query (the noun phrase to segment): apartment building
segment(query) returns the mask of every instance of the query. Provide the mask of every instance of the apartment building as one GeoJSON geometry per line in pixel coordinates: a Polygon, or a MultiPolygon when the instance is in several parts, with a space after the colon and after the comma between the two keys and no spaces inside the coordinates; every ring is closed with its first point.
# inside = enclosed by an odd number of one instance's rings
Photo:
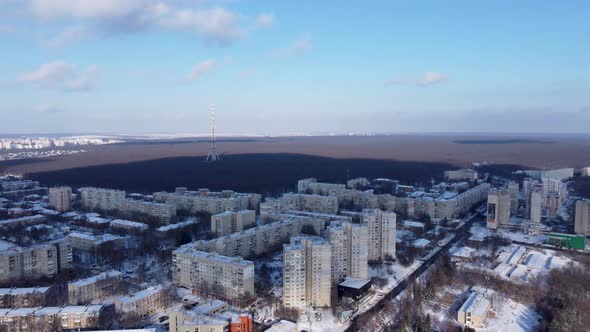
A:
{"type": "Polygon", "coordinates": [[[519,192],[520,190],[518,182],[513,181],[509,181],[507,185],[507,188],[510,194],[510,211],[511,215],[516,215],[518,214],[519,204],[519,192]]]}
{"type": "Polygon", "coordinates": [[[92,209],[96,209],[108,211],[111,210],[117,210],[121,201],[125,199],[125,191],[108,189],[89,187],[79,188],[81,199],[81,203],[85,208],[92,209]]]}
{"type": "Polygon", "coordinates": [[[240,257],[230,257],[196,250],[189,244],[181,247],[173,252],[172,263],[172,274],[173,282],[178,286],[187,288],[197,293],[210,295],[238,305],[242,305],[251,301],[255,294],[254,287],[254,262],[245,260],[240,257]]]}
{"type": "Polygon", "coordinates": [[[249,193],[239,193],[229,190],[218,192],[212,192],[207,189],[201,189],[197,191],[190,191],[185,188],[179,187],[174,193],[160,192],[154,193],[154,200],[158,202],[172,204],[179,210],[187,211],[191,213],[196,213],[203,212],[212,214],[216,214],[228,211],[253,210],[258,211],[262,195],[249,193]]]}
{"type": "Polygon", "coordinates": [[[486,319],[491,308],[491,302],[482,294],[477,292],[473,292],[461,307],[458,312],[458,322],[466,325],[472,327],[483,327],[485,319],[486,319]]]}
{"type": "Polygon", "coordinates": [[[0,187],[1,191],[10,191],[21,190],[30,189],[34,188],[39,187],[40,183],[38,181],[28,180],[17,180],[13,181],[0,181],[0,187]]]}
{"type": "Polygon", "coordinates": [[[568,194],[567,187],[566,183],[562,182],[562,180],[558,178],[543,177],[541,180],[543,191],[543,206],[547,211],[548,215],[552,217],[556,216],[562,204],[564,204],[567,199],[568,194]]]}
{"type": "Polygon", "coordinates": [[[27,247],[20,247],[12,243],[0,240],[0,283],[5,283],[25,279],[38,279],[44,277],[53,277],[63,269],[71,267],[71,260],[68,261],[68,256],[61,259],[58,254],[59,244],[44,244],[27,247]]]}
{"type": "Polygon", "coordinates": [[[589,223],[590,215],[590,199],[584,199],[576,202],[575,209],[575,223],[574,230],[576,234],[590,235],[590,221],[589,223]]]}
{"type": "Polygon", "coordinates": [[[487,214],[487,228],[493,229],[497,229],[502,226],[508,224],[510,220],[510,194],[508,190],[500,189],[491,189],[488,195],[487,214]]]}
{"type": "Polygon", "coordinates": [[[303,308],[308,306],[315,307],[329,307],[331,303],[331,248],[330,244],[326,239],[316,236],[300,236],[292,238],[290,244],[285,244],[283,248],[284,252],[283,281],[283,303],[284,307],[303,308]]]}
{"type": "Polygon", "coordinates": [[[48,287],[43,287],[35,286],[37,287],[14,288],[0,288],[0,308],[31,307],[38,307],[61,304],[62,299],[59,291],[57,285],[53,285],[48,287]]]}
{"type": "Polygon", "coordinates": [[[63,186],[65,187],[58,187],[50,188],[48,193],[49,199],[49,206],[60,212],[69,211],[70,209],[70,203],[72,191],[70,187],[63,186]]]}
{"type": "Polygon", "coordinates": [[[332,252],[331,271],[332,282],[338,282],[347,277],[366,279],[368,278],[368,251],[369,245],[368,226],[361,224],[353,224],[349,222],[334,221],[327,229],[327,238],[331,246],[332,252]]]}
{"type": "Polygon", "coordinates": [[[323,183],[319,182],[314,178],[307,179],[303,179],[298,181],[298,193],[306,194],[329,195],[333,192],[337,192],[338,191],[347,189],[345,184],[323,183]]]}
{"type": "Polygon", "coordinates": [[[135,213],[138,213],[154,217],[160,220],[161,223],[165,224],[169,224],[176,215],[176,206],[172,204],[160,203],[137,200],[129,199],[122,199],[119,203],[118,209],[122,212],[128,215],[135,213]]]}
{"type": "Polygon", "coordinates": [[[237,256],[246,257],[252,257],[276,250],[279,250],[281,245],[289,242],[289,238],[300,235],[303,228],[308,227],[312,228],[317,235],[325,228],[325,223],[322,219],[310,218],[302,216],[291,216],[284,220],[254,227],[239,233],[235,233],[210,240],[197,241],[190,244],[194,249],[201,251],[214,252],[220,255],[233,257],[237,256]]]}
{"type": "Polygon", "coordinates": [[[118,313],[127,314],[132,314],[140,317],[145,318],[165,309],[169,302],[169,298],[164,289],[159,285],[156,287],[148,288],[132,294],[118,297],[115,300],[115,309],[118,313]]]}
{"type": "Polygon", "coordinates": [[[538,224],[541,222],[543,207],[543,193],[541,185],[533,185],[530,190],[529,207],[528,205],[529,210],[530,222],[538,224]]]}
{"type": "Polygon", "coordinates": [[[14,332],[27,332],[31,331],[42,332],[51,332],[65,330],[106,329],[111,329],[113,313],[109,306],[98,304],[98,305],[78,306],[48,307],[0,309],[0,326],[5,327],[7,331],[14,332]]]}
{"type": "Polygon", "coordinates": [[[396,214],[393,212],[387,212],[376,209],[364,209],[362,216],[362,223],[368,227],[368,260],[396,259],[396,214]]]}
{"type": "Polygon", "coordinates": [[[26,216],[15,218],[0,220],[0,229],[3,229],[7,231],[24,228],[30,226],[36,225],[44,223],[48,219],[42,215],[29,215],[31,216],[26,216]]]}
{"type": "Polygon", "coordinates": [[[109,259],[111,252],[119,250],[124,250],[126,246],[126,239],[123,237],[107,233],[100,235],[94,235],[89,233],[73,232],[66,237],[66,240],[72,248],[73,257],[75,263],[91,264],[100,263],[109,259]]]}
{"type": "Polygon", "coordinates": [[[211,232],[215,233],[219,235],[225,235],[233,233],[240,232],[247,228],[253,227],[256,223],[256,216],[255,211],[251,210],[243,210],[235,212],[231,211],[227,211],[219,214],[211,215],[211,232]]]}
{"type": "Polygon", "coordinates": [[[110,221],[110,226],[112,230],[116,231],[120,231],[134,233],[141,233],[147,231],[150,227],[144,223],[127,220],[119,219],[114,220],[110,221]]]}
{"type": "Polygon", "coordinates": [[[249,332],[253,331],[252,317],[248,314],[231,312],[225,311],[221,313],[213,314],[204,314],[196,310],[173,309],[168,311],[169,321],[169,331],[174,332],[249,332]]]}
{"type": "Polygon", "coordinates": [[[473,181],[478,179],[478,172],[472,169],[460,169],[458,170],[452,170],[444,171],[444,175],[445,181],[473,181]]]}
{"type": "Polygon", "coordinates": [[[58,260],[59,272],[69,269],[73,269],[73,252],[71,247],[69,243],[66,239],[62,238],[50,242],[57,248],[58,260]]]}
{"type": "Polygon", "coordinates": [[[119,271],[111,270],[91,277],[69,282],[67,287],[68,295],[68,303],[72,305],[87,304],[91,302],[114,294],[117,290],[122,279],[122,275],[119,271]]]}
{"type": "Polygon", "coordinates": [[[295,210],[313,212],[328,214],[336,214],[338,211],[338,199],[333,196],[328,196],[288,193],[275,200],[268,200],[265,203],[261,204],[261,212],[263,209],[262,205],[264,205],[265,212],[279,212],[289,210],[295,210]]]}

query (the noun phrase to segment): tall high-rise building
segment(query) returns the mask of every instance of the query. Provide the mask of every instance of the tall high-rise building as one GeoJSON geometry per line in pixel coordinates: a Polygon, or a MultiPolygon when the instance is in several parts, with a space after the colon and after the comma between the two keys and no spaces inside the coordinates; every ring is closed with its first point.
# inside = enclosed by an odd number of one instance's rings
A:
{"type": "Polygon", "coordinates": [[[368,250],[368,259],[371,260],[392,259],[396,259],[396,214],[392,212],[381,211],[380,209],[364,209],[362,216],[362,223],[368,226],[369,245],[368,250]]]}
{"type": "Polygon", "coordinates": [[[575,209],[575,225],[574,230],[576,234],[590,235],[590,221],[589,223],[590,215],[590,199],[583,199],[585,200],[580,200],[576,202],[575,209]]]}
{"type": "Polygon", "coordinates": [[[536,223],[541,223],[543,200],[543,191],[541,185],[533,185],[530,191],[530,201],[529,199],[530,204],[529,209],[530,221],[536,223]]]}
{"type": "Polygon", "coordinates": [[[357,224],[346,222],[334,221],[327,230],[327,237],[332,249],[332,282],[338,282],[347,277],[366,279],[368,278],[368,248],[369,244],[368,229],[367,225],[357,224]]]}
{"type": "Polygon", "coordinates": [[[329,307],[331,303],[331,247],[329,243],[326,239],[316,236],[301,236],[291,238],[291,243],[284,245],[283,290],[283,304],[287,307],[304,308],[308,306],[314,307],[329,307]]]}
{"type": "Polygon", "coordinates": [[[66,186],[62,187],[58,187],[50,188],[48,196],[49,196],[49,205],[58,211],[62,212],[70,210],[70,200],[72,192],[71,188],[66,186]]]}
{"type": "Polygon", "coordinates": [[[487,228],[493,229],[497,229],[503,225],[508,224],[510,219],[510,194],[508,190],[500,189],[493,189],[488,193],[487,216],[487,228]]]}
{"type": "Polygon", "coordinates": [[[518,198],[519,192],[519,185],[518,183],[514,181],[510,181],[507,186],[507,188],[510,194],[510,211],[511,215],[516,215],[518,214],[519,202],[518,198]]]}

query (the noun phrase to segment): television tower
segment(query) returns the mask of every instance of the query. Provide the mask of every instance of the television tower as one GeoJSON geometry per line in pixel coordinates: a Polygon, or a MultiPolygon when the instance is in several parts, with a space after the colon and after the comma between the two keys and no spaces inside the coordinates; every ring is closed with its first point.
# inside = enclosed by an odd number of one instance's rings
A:
{"type": "Polygon", "coordinates": [[[211,104],[211,143],[210,150],[206,158],[205,162],[213,162],[221,160],[216,150],[216,146],[215,125],[215,106],[211,104]]]}

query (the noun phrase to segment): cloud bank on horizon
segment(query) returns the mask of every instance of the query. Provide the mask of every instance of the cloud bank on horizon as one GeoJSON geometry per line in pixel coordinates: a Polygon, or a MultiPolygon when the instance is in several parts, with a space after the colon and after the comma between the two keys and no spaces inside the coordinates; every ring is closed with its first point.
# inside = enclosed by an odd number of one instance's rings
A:
{"type": "Polygon", "coordinates": [[[590,118],[588,92],[590,85],[590,27],[584,14],[590,9],[589,2],[552,3],[497,1],[484,4],[463,0],[449,4],[436,1],[420,4],[380,1],[361,7],[334,1],[274,2],[157,0],[0,0],[0,40],[3,46],[3,60],[0,64],[0,132],[102,132],[141,133],[208,132],[208,104],[217,104],[219,131],[230,133],[363,132],[483,131],[498,132],[585,132],[590,118]]]}

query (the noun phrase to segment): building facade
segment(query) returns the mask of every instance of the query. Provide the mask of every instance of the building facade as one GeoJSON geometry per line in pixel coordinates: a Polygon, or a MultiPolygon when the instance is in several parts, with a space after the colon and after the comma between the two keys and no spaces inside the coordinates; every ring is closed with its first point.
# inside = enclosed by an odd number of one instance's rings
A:
{"type": "Polygon", "coordinates": [[[162,224],[169,224],[176,215],[176,206],[172,204],[160,203],[129,199],[124,199],[119,202],[118,210],[128,215],[135,213],[143,214],[159,219],[162,224]]]}
{"type": "Polygon", "coordinates": [[[576,234],[590,235],[590,222],[589,224],[590,216],[590,199],[584,199],[576,202],[575,209],[575,223],[574,230],[576,234]]]}
{"type": "Polygon", "coordinates": [[[122,277],[121,272],[113,270],[111,271],[107,271],[95,276],[74,281],[68,283],[68,303],[72,305],[88,304],[95,300],[112,295],[118,290],[122,277]]]}
{"type": "Polygon", "coordinates": [[[239,305],[245,304],[252,300],[255,294],[254,287],[254,262],[245,260],[240,257],[229,257],[211,253],[195,250],[190,244],[181,247],[173,252],[172,265],[172,274],[173,280],[176,285],[190,289],[196,293],[212,296],[239,305]]]}
{"type": "Polygon", "coordinates": [[[458,321],[461,323],[471,327],[483,327],[485,319],[486,319],[491,308],[491,302],[482,294],[477,292],[473,292],[461,307],[458,312],[458,321]]]}
{"type": "Polygon", "coordinates": [[[79,188],[81,203],[85,208],[92,209],[97,209],[107,211],[114,210],[118,209],[121,201],[125,199],[125,191],[108,189],[89,187],[79,188]]]}
{"type": "Polygon", "coordinates": [[[258,211],[262,195],[249,193],[239,193],[229,190],[218,192],[212,192],[207,189],[201,189],[197,191],[190,191],[183,187],[177,189],[174,193],[160,192],[154,193],[154,200],[158,202],[171,204],[176,206],[177,210],[187,211],[191,213],[196,213],[203,212],[211,214],[216,214],[228,211],[253,210],[258,211]]]}
{"type": "Polygon", "coordinates": [[[113,312],[108,306],[97,304],[99,305],[78,306],[48,307],[0,309],[0,326],[6,327],[7,331],[14,332],[28,332],[32,331],[41,332],[50,332],[66,330],[110,329],[112,325],[113,312]]]}
{"type": "Polygon", "coordinates": [[[329,243],[326,239],[316,236],[301,236],[292,238],[290,244],[284,245],[283,288],[283,303],[285,307],[304,308],[308,306],[315,307],[329,307],[331,303],[331,247],[329,243]]]}
{"type": "Polygon", "coordinates": [[[28,279],[32,280],[44,277],[52,277],[56,275],[61,271],[71,267],[71,256],[60,259],[59,252],[60,246],[65,246],[62,244],[44,244],[27,247],[20,247],[8,242],[0,241],[0,283],[7,283],[24,279],[28,279]]]}
{"type": "Polygon", "coordinates": [[[70,187],[64,187],[58,187],[50,188],[48,193],[49,199],[49,205],[56,210],[62,212],[70,210],[70,203],[72,191],[70,187]]]}
{"type": "Polygon", "coordinates": [[[508,190],[500,189],[491,189],[488,195],[487,214],[487,228],[492,229],[497,229],[502,226],[508,224],[510,220],[510,194],[508,190]]]}
{"type": "Polygon", "coordinates": [[[368,260],[396,259],[396,214],[393,212],[388,212],[377,209],[364,209],[362,217],[362,223],[368,226],[368,260]]]}
{"type": "Polygon", "coordinates": [[[353,224],[350,222],[341,222],[337,221],[332,223],[327,229],[327,238],[331,246],[332,251],[331,255],[332,257],[331,270],[332,282],[338,282],[347,277],[366,279],[368,278],[368,253],[369,243],[368,226],[361,224],[353,224]]]}
{"type": "Polygon", "coordinates": [[[163,310],[167,307],[169,300],[168,296],[162,287],[159,285],[156,287],[148,288],[132,294],[130,295],[121,296],[115,299],[115,308],[118,313],[127,314],[132,314],[140,317],[145,318],[163,310]]]}
{"type": "Polygon", "coordinates": [[[219,235],[225,235],[240,232],[247,228],[253,227],[256,223],[256,216],[255,211],[251,210],[243,210],[235,212],[231,211],[227,211],[219,214],[211,215],[211,232],[215,233],[219,235]]]}

